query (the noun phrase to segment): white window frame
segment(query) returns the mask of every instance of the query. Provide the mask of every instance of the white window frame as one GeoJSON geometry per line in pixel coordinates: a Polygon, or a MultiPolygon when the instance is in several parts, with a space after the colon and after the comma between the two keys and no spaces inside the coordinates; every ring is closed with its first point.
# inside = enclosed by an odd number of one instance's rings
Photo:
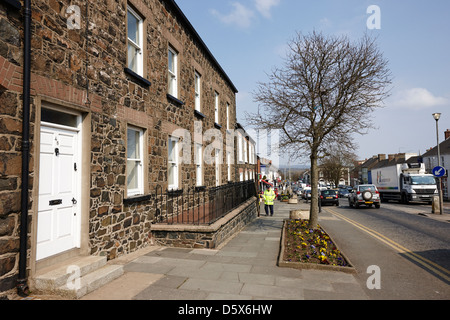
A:
{"type": "Polygon", "coordinates": [[[196,70],[195,73],[195,110],[198,110],[196,111],[201,112],[201,76],[196,70]]]}
{"type": "Polygon", "coordinates": [[[247,140],[244,136],[243,138],[244,152],[244,162],[247,163],[248,163],[248,159],[247,144],[247,140]]]}
{"type": "Polygon", "coordinates": [[[215,167],[216,183],[216,187],[220,186],[221,184],[221,162],[222,162],[220,158],[221,156],[221,150],[219,149],[215,149],[215,167]]]}
{"type": "Polygon", "coordinates": [[[143,177],[144,177],[143,173],[144,161],[144,130],[140,128],[128,125],[127,130],[127,166],[129,161],[138,162],[137,182],[138,187],[134,189],[128,189],[128,180],[129,178],[128,173],[127,169],[127,196],[130,197],[144,194],[144,181],[143,177]],[[131,131],[139,133],[139,158],[128,158],[128,145],[129,131],[131,131]]]}
{"type": "Polygon", "coordinates": [[[229,118],[230,105],[228,102],[226,105],[226,118],[227,116],[226,123],[226,129],[229,130],[230,130],[230,116],[229,118]]]}
{"type": "Polygon", "coordinates": [[[243,161],[243,140],[242,142],[243,138],[242,136],[239,132],[238,137],[238,159],[241,164],[243,161]]]}
{"type": "Polygon", "coordinates": [[[195,152],[196,172],[196,186],[203,186],[203,146],[200,144],[195,144],[195,152]]]}
{"type": "Polygon", "coordinates": [[[231,172],[232,168],[231,161],[231,152],[227,152],[227,175],[228,181],[231,181],[231,172]]]}
{"type": "MultiPolygon", "coordinates": [[[[136,65],[136,69],[133,69],[131,65],[129,60],[128,63],[128,68],[137,74],[143,77],[143,24],[143,20],[141,16],[137,13],[129,6],[127,6],[127,15],[128,17],[128,12],[134,16],[138,21],[138,36],[137,43],[130,39],[127,33],[127,59],[129,54],[128,50],[128,45],[132,46],[137,50],[136,65]]],[[[128,20],[127,25],[128,27],[128,20]]]]}
{"type": "Polygon", "coordinates": [[[215,122],[216,124],[220,124],[219,121],[219,94],[216,90],[215,93],[215,122]]]}
{"type": "Polygon", "coordinates": [[[178,98],[178,52],[170,46],[169,45],[168,52],[168,93],[173,96],[173,97],[178,98]],[[172,62],[173,70],[170,70],[170,64],[171,55],[169,54],[172,54],[173,60],[172,62]]]}
{"type": "Polygon", "coordinates": [[[168,142],[168,162],[167,160],[168,166],[168,187],[169,191],[172,190],[177,190],[179,187],[179,158],[180,160],[179,153],[179,142],[177,137],[169,137],[168,142]],[[170,182],[171,179],[170,174],[170,168],[172,165],[173,169],[172,173],[174,174],[173,178],[173,182],[171,185],[170,182]],[[173,143],[172,151],[172,155],[170,154],[171,152],[171,146],[173,143]]]}

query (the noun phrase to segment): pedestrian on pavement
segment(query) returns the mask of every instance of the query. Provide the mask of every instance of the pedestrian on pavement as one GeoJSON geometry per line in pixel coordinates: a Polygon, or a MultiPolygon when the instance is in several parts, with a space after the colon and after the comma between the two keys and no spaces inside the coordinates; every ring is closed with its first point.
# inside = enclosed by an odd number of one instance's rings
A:
{"type": "Polygon", "coordinates": [[[274,200],[276,196],[270,185],[269,185],[265,191],[263,197],[265,204],[265,208],[266,216],[268,216],[269,214],[269,209],[270,211],[270,215],[272,216],[273,216],[274,206],[274,200]]]}

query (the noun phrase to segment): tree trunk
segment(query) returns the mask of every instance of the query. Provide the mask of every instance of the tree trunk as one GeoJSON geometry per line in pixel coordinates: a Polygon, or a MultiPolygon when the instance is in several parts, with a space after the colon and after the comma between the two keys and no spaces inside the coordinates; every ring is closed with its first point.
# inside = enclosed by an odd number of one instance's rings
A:
{"type": "Polygon", "coordinates": [[[318,228],[318,219],[319,209],[318,202],[319,198],[318,195],[318,157],[317,152],[312,151],[311,158],[311,198],[310,217],[309,228],[314,230],[318,228]]]}

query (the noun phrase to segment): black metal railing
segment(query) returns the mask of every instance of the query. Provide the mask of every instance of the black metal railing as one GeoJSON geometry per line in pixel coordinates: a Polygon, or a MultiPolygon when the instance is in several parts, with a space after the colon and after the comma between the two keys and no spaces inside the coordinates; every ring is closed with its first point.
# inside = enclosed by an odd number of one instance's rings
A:
{"type": "Polygon", "coordinates": [[[254,181],[245,181],[247,182],[230,183],[226,185],[212,188],[198,187],[187,190],[165,191],[163,192],[161,187],[157,187],[155,200],[154,204],[155,208],[155,223],[161,224],[210,225],[225,216],[233,210],[252,197],[257,195],[254,181]]]}

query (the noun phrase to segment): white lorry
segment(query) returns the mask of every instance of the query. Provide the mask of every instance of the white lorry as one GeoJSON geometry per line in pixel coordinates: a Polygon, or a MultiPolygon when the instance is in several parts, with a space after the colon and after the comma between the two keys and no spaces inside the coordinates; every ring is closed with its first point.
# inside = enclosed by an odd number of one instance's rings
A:
{"type": "Polygon", "coordinates": [[[422,163],[403,163],[372,168],[369,182],[375,185],[379,192],[382,201],[395,200],[402,202],[400,203],[419,202],[426,202],[431,204],[434,196],[438,196],[438,191],[436,181],[433,175],[425,173],[425,165],[422,163]]]}

